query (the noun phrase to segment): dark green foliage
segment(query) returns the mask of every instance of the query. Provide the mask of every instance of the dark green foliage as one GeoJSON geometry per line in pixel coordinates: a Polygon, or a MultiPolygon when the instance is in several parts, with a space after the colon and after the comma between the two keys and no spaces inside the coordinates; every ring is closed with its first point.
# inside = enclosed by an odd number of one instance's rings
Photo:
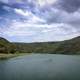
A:
{"type": "Polygon", "coordinates": [[[31,52],[36,53],[51,53],[55,51],[60,44],[58,43],[50,42],[52,43],[48,42],[44,42],[42,43],[15,43],[17,50],[18,51],[22,53],[23,52],[24,53],[28,52],[26,53],[33,53],[31,52]]]}
{"type": "Polygon", "coordinates": [[[56,53],[58,52],[70,54],[76,54],[74,53],[79,54],[80,54],[80,37],[78,37],[76,38],[62,42],[62,45],[61,43],[60,47],[57,48],[56,53]]]}
{"type": "Polygon", "coordinates": [[[0,37],[0,53],[7,53],[5,54],[11,53],[15,53],[15,49],[16,49],[14,44],[9,42],[9,41],[5,39],[0,37]]]}

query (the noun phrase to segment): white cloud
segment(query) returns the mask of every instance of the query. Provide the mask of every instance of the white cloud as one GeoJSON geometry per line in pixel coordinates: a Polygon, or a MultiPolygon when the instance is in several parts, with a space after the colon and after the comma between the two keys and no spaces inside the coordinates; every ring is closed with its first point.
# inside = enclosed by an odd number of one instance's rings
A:
{"type": "Polygon", "coordinates": [[[23,16],[31,16],[32,15],[31,12],[27,11],[23,11],[22,9],[14,9],[15,12],[23,16]]]}
{"type": "Polygon", "coordinates": [[[16,31],[10,30],[11,31],[6,31],[6,35],[8,35],[10,37],[15,37],[13,36],[18,37],[26,37],[30,36],[35,35],[35,32],[33,31],[23,31],[25,30],[19,31],[20,30],[16,31]]]}
{"type": "Polygon", "coordinates": [[[34,41],[39,42],[43,42],[47,41],[45,42],[50,41],[61,41],[71,39],[75,37],[80,35],[80,34],[76,33],[76,34],[62,35],[53,34],[52,32],[50,32],[40,35],[34,39],[34,41]]]}
{"type": "Polygon", "coordinates": [[[45,23],[47,21],[44,19],[40,18],[40,17],[35,15],[29,11],[25,10],[27,11],[25,11],[21,9],[14,9],[14,10],[17,14],[21,14],[19,15],[25,16],[26,19],[28,19],[28,20],[24,20],[24,22],[31,23],[40,23],[38,22],[42,23],[45,23]]]}
{"type": "Polygon", "coordinates": [[[3,35],[5,35],[9,37],[21,38],[25,37],[25,40],[20,39],[23,41],[27,41],[30,42],[29,41],[34,42],[37,41],[35,42],[44,41],[59,41],[73,38],[74,37],[80,35],[78,32],[77,34],[77,30],[70,25],[68,24],[62,24],[64,23],[60,24],[57,24],[57,23],[49,25],[47,24],[38,24],[32,23],[32,24],[24,22],[20,22],[20,21],[13,20],[10,24],[8,29],[3,32],[3,35]],[[30,40],[28,41],[29,40],[27,39],[32,39],[30,40]]]}
{"type": "Polygon", "coordinates": [[[12,23],[8,25],[8,29],[4,31],[6,32],[2,33],[5,35],[12,36],[22,36],[20,37],[24,36],[28,36],[35,35],[35,32],[33,31],[29,31],[26,23],[22,22],[18,22],[15,20],[14,20],[11,22],[12,23]]]}
{"type": "Polygon", "coordinates": [[[39,23],[39,22],[43,23],[47,22],[43,19],[41,19],[41,18],[34,15],[33,15],[31,19],[27,21],[30,23],[39,23]]]}
{"type": "Polygon", "coordinates": [[[58,0],[36,0],[37,4],[41,7],[42,7],[46,5],[50,5],[56,2],[58,0]]]}

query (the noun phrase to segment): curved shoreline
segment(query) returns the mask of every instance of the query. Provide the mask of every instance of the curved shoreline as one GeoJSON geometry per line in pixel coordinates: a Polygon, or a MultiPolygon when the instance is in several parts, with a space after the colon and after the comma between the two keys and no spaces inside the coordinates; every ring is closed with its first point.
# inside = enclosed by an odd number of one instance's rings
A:
{"type": "Polygon", "coordinates": [[[15,57],[26,55],[29,53],[25,54],[1,54],[0,52],[0,60],[4,60],[9,59],[15,57]]]}

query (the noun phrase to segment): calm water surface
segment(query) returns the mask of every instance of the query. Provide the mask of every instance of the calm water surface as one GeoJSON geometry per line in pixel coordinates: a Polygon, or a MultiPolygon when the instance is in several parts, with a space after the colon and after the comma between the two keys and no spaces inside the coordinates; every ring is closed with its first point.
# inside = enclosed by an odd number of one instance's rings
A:
{"type": "Polygon", "coordinates": [[[14,58],[8,60],[0,61],[0,80],[80,80],[80,58],[79,54],[78,56],[65,55],[61,55],[47,54],[34,54],[25,56],[14,58]]]}

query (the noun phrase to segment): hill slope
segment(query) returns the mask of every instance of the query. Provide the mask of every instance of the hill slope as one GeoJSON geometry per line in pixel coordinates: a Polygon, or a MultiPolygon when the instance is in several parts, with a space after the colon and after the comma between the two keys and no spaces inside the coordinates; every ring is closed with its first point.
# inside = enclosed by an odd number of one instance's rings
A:
{"type": "Polygon", "coordinates": [[[56,51],[57,52],[62,53],[65,54],[63,53],[72,54],[76,54],[74,53],[79,54],[80,54],[80,37],[75,37],[77,38],[73,38],[73,39],[61,42],[60,48],[59,46],[56,51]]]}
{"type": "Polygon", "coordinates": [[[7,40],[1,37],[0,38],[0,53],[13,53],[15,48],[13,43],[11,43],[7,40]]]}

